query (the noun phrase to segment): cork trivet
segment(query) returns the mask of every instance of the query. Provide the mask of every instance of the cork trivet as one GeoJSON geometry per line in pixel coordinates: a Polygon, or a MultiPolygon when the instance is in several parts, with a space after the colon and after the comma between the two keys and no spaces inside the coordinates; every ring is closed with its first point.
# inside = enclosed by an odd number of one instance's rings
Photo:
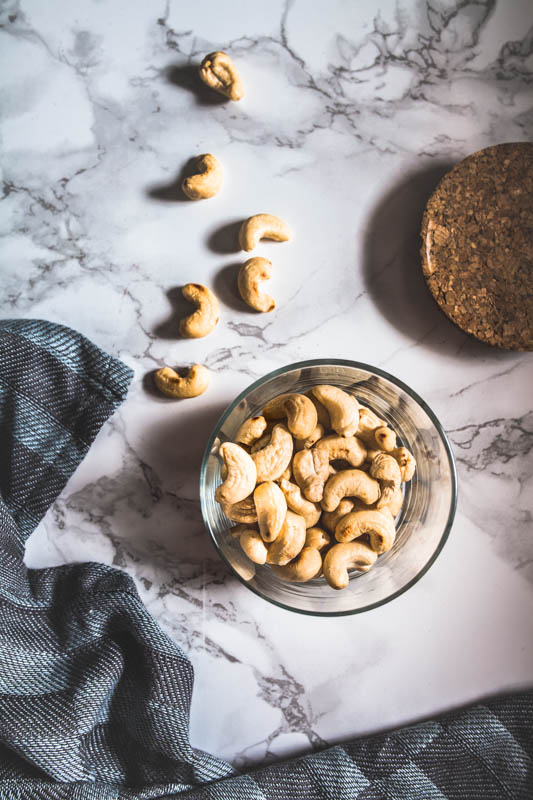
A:
{"type": "Polygon", "coordinates": [[[533,350],[533,144],[524,142],[492,146],[470,155],[444,176],[427,204],[422,225],[422,265],[427,284],[440,307],[460,328],[488,344],[512,350],[533,350]]]}

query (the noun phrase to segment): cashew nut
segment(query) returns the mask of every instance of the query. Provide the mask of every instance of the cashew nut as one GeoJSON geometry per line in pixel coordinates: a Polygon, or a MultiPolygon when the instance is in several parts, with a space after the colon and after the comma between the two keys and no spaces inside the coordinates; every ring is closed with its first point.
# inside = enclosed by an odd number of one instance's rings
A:
{"type": "Polygon", "coordinates": [[[271,564],[275,564],[283,566],[287,564],[299,554],[304,546],[306,533],[305,520],[300,515],[296,514],[291,511],[287,511],[283,526],[278,536],[268,549],[267,559],[267,563],[271,564]]]}
{"type": "Polygon", "coordinates": [[[161,392],[167,396],[175,398],[190,398],[198,396],[205,392],[209,384],[209,371],[205,366],[198,364],[194,364],[189,370],[186,376],[182,377],[172,369],[168,367],[164,367],[156,371],[154,378],[157,387],[161,392]]]}
{"type": "Polygon", "coordinates": [[[202,80],[207,86],[231,100],[238,101],[244,96],[244,90],[241,78],[235,65],[230,57],[224,52],[218,51],[209,54],[205,56],[200,66],[199,73],[202,80]]]}
{"type": "Polygon", "coordinates": [[[369,535],[370,545],[375,552],[380,554],[390,549],[394,541],[396,532],[393,517],[389,510],[385,508],[381,510],[362,510],[349,513],[338,522],[335,531],[335,538],[340,542],[347,542],[356,539],[365,534],[369,535]]]}
{"type": "Polygon", "coordinates": [[[312,434],[317,425],[317,415],[315,407],[309,399],[304,395],[296,393],[281,394],[267,403],[263,410],[263,414],[266,419],[276,419],[287,417],[287,427],[296,439],[305,439],[312,434]]]}
{"type": "Polygon", "coordinates": [[[380,486],[378,482],[361,470],[357,469],[351,470],[344,470],[328,478],[325,486],[323,495],[322,506],[325,511],[334,511],[338,506],[343,497],[358,497],[368,504],[376,502],[380,495],[380,486]]]}
{"type": "Polygon", "coordinates": [[[253,499],[253,495],[251,495],[237,503],[231,504],[222,502],[221,507],[225,515],[231,520],[239,523],[250,524],[257,523],[257,513],[255,508],[255,504],[253,499]]]}
{"type": "Polygon", "coordinates": [[[400,487],[401,481],[401,473],[399,464],[393,456],[383,452],[376,455],[371,464],[369,474],[380,482],[381,494],[376,504],[377,509],[384,507],[393,499],[394,495],[400,487]]]}
{"type": "Polygon", "coordinates": [[[235,442],[249,446],[253,445],[256,441],[262,437],[267,426],[267,422],[263,416],[255,416],[244,421],[239,428],[234,438],[235,442]]]}
{"type": "Polygon", "coordinates": [[[312,527],[307,529],[305,543],[305,547],[310,547],[318,550],[321,552],[331,544],[330,536],[322,529],[318,527],[312,527]]]}
{"type": "Polygon", "coordinates": [[[317,503],[322,499],[325,483],[328,478],[329,472],[329,461],[325,452],[312,448],[311,450],[305,449],[295,453],[292,464],[293,474],[296,481],[306,498],[311,501],[317,503]]]}
{"type": "Polygon", "coordinates": [[[260,240],[264,238],[276,241],[288,241],[291,237],[291,231],[288,225],[283,220],[276,216],[264,213],[260,213],[250,217],[242,223],[239,233],[239,244],[242,250],[247,251],[252,251],[257,245],[260,240]]]}
{"type": "Polygon", "coordinates": [[[416,469],[416,460],[410,451],[404,447],[398,447],[391,450],[391,455],[395,458],[399,465],[401,474],[401,480],[407,482],[411,480],[416,469]]]}
{"type": "Polygon", "coordinates": [[[284,494],[278,485],[271,481],[267,481],[260,484],[255,488],[253,496],[258,518],[259,529],[261,536],[265,542],[273,542],[277,537],[281,530],[287,511],[287,502],[284,494]]]}
{"type": "Polygon", "coordinates": [[[227,478],[216,488],[215,498],[218,502],[226,504],[235,504],[247,498],[254,490],[256,483],[256,466],[250,455],[240,446],[231,442],[225,442],[220,445],[219,454],[223,460],[227,469],[227,478]]]}
{"type": "Polygon", "coordinates": [[[210,154],[199,155],[195,160],[195,166],[199,171],[193,175],[185,178],[182,183],[182,190],[189,199],[194,200],[206,199],[214,196],[219,192],[222,185],[222,180],[223,174],[221,165],[217,158],[210,154]]]}
{"type": "Polygon", "coordinates": [[[332,428],[341,436],[353,436],[357,429],[359,421],[359,405],[355,397],[336,386],[324,385],[316,385],[312,390],[314,395],[326,408],[329,413],[332,428]]]}
{"type": "Polygon", "coordinates": [[[358,541],[335,544],[326,554],[323,564],[323,572],[327,582],[333,589],[342,589],[347,587],[349,582],[348,569],[356,569],[362,572],[367,572],[377,559],[377,554],[368,544],[358,541]]]}
{"type": "Polygon", "coordinates": [[[325,431],[323,425],[318,422],[316,426],[309,436],[304,439],[296,439],[294,445],[295,450],[309,449],[321,439],[323,438],[325,431]]]}
{"type": "Polygon", "coordinates": [[[263,448],[252,453],[251,456],[255,464],[257,471],[257,482],[274,481],[279,478],[289,465],[293,450],[293,440],[291,435],[284,424],[277,424],[273,428],[269,443],[263,448]]]}
{"type": "Polygon", "coordinates": [[[267,259],[260,257],[254,257],[246,261],[240,268],[238,276],[238,288],[241,296],[245,303],[252,308],[260,312],[270,312],[275,308],[276,304],[274,299],[270,296],[261,292],[259,288],[260,283],[270,279],[272,274],[272,263],[267,259]]]}
{"type": "Polygon", "coordinates": [[[276,565],[272,565],[273,572],[280,578],[287,581],[301,583],[306,582],[318,576],[322,568],[322,558],[318,549],[311,547],[304,546],[297,558],[284,566],[276,565]]]}
{"type": "Polygon", "coordinates": [[[378,448],[388,453],[389,453],[396,448],[396,433],[386,426],[382,426],[374,431],[375,440],[378,448]]]}
{"type": "MultiPolygon", "coordinates": [[[[381,510],[388,509],[391,513],[393,517],[397,517],[400,513],[403,505],[404,495],[400,485],[390,499],[385,504],[381,506],[381,510]]],[[[358,499],[355,502],[353,509],[355,511],[376,509],[379,500],[375,503],[369,505],[358,499]]],[[[324,512],[323,517],[327,514],[324,512]]]]}
{"type": "Polygon", "coordinates": [[[268,549],[259,533],[255,530],[244,525],[240,525],[232,530],[232,535],[238,537],[242,549],[251,561],[257,564],[265,564],[267,556],[268,549]]]}
{"type": "Polygon", "coordinates": [[[344,497],[340,502],[336,510],[329,512],[323,512],[321,520],[324,526],[330,533],[334,533],[337,523],[346,515],[353,510],[355,505],[354,501],[344,497]]]}
{"type": "Polygon", "coordinates": [[[190,315],[182,319],[179,326],[180,334],[186,338],[201,338],[209,334],[215,327],[219,319],[219,304],[215,295],[207,288],[199,284],[188,283],[182,289],[182,293],[184,298],[197,306],[197,310],[190,315]]]}
{"type": "Polygon", "coordinates": [[[285,497],[289,509],[303,517],[305,521],[306,528],[311,528],[316,525],[320,518],[321,512],[321,506],[306,499],[302,496],[300,487],[286,479],[282,479],[280,483],[281,489],[285,497]]]}
{"type": "Polygon", "coordinates": [[[360,440],[356,437],[348,437],[331,435],[323,438],[314,446],[314,450],[323,452],[327,458],[328,462],[339,460],[346,461],[354,467],[359,467],[365,460],[367,453],[366,449],[360,440]]]}

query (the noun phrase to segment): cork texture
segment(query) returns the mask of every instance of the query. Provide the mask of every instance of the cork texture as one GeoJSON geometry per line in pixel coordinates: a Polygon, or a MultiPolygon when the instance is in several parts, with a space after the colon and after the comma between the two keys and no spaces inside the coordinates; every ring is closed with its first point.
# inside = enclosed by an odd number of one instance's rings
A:
{"type": "Polygon", "coordinates": [[[488,344],[512,350],[533,350],[533,143],[520,142],[492,146],[470,155],[443,177],[427,204],[422,225],[422,265],[425,278],[436,301],[449,318],[463,330],[488,344]]]}

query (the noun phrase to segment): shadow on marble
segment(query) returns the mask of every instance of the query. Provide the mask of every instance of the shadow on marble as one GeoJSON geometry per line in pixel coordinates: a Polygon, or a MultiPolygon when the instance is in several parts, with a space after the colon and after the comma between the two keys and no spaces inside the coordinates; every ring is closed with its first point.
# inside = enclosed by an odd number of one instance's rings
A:
{"type": "Polygon", "coordinates": [[[196,156],[190,158],[183,166],[177,176],[170,182],[151,186],[147,188],[146,193],[150,198],[164,202],[184,202],[186,203],[195,202],[186,196],[181,188],[181,184],[185,178],[197,173],[196,160],[196,156]]]}
{"type": "Polygon", "coordinates": [[[216,273],[214,280],[214,289],[217,296],[228,308],[242,312],[248,311],[256,314],[242,299],[238,291],[237,282],[239,270],[243,262],[234,262],[225,266],[216,273]]]}
{"type": "Polygon", "coordinates": [[[190,314],[194,310],[190,303],[183,297],[182,286],[172,287],[165,293],[171,306],[171,310],[169,313],[168,318],[157,324],[153,329],[153,333],[159,338],[170,340],[176,340],[180,339],[179,326],[180,319],[190,314]]]}
{"type": "Polygon", "coordinates": [[[201,80],[198,73],[198,69],[199,65],[169,65],[165,71],[165,75],[169,83],[180,88],[183,88],[193,93],[198,104],[201,105],[222,105],[231,102],[223,96],[208,88],[201,80]]]}
{"type": "Polygon", "coordinates": [[[240,252],[240,248],[238,240],[238,235],[240,227],[243,221],[242,219],[238,219],[218,227],[208,235],[206,243],[210,250],[217,254],[226,255],[240,252]]]}

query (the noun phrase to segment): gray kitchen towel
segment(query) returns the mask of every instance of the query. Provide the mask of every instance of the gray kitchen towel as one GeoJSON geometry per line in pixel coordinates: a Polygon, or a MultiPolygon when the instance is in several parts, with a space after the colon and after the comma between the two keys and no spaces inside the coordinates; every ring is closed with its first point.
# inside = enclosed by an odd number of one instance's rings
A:
{"type": "Polygon", "coordinates": [[[533,693],[527,692],[473,706],[437,720],[339,745],[309,756],[277,763],[240,776],[227,762],[192,748],[187,733],[194,672],[186,655],[160,628],[142,604],[132,580],[121,571],[94,562],[37,570],[27,569],[23,562],[25,541],[76,469],[103,423],[125,398],[132,372],[71,329],[39,320],[0,321],[0,800],[66,798],[100,800],[175,797],[191,800],[337,800],[357,798],[372,800],[496,800],[533,798],[533,693]]]}

